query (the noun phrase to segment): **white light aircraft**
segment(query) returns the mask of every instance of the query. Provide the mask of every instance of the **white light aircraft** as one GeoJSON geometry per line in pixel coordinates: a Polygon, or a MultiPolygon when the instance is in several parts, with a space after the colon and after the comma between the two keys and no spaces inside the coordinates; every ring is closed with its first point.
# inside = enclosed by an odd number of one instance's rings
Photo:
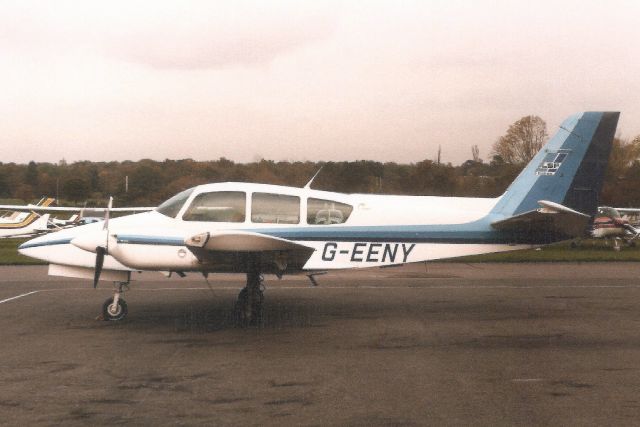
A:
{"type": "Polygon", "coordinates": [[[629,220],[629,216],[637,217],[640,210],[631,208],[615,208],[604,206],[599,206],[593,222],[593,226],[591,230],[591,237],[598,239],[604,239],[607,244],[611,239],[613,242],[613,249],[618,251],[621,249],[620,242],[624,241],[628,246],[636,246],[636,241],[640,235],[640,229],[633,225],[629,220]]]}
{"type": "Polygon", "coordinates": [[[49,206],[56,200],[52,198],[47,198],[42,200],[36,205],[0,205],[0,211],[7,211],[12,212],[12,215],[6,218],[0,218],[0,237],[11,237],[39,232],[42,233],[51,231],[54,229],[61,229],[99,221],[103,218],[90,217],[84,216],[85,211],[94,214],[104,213],[109,209],[109,212],[124,213],[136,213],[152,211],[156,207],[131,207],[109,208],[65,207],[49,206]],[[56,218],[50,218],[51,213],[52,215],[62,214],[72,214],[70,218],[61,220],[56,218]],[[9,229],[19,227],[19,228],[12,233],[2,234],[3,228],[9,229]],[[30,231],[22,226],[31,224],[30,231]],[[33,222],[39,219],[36,224],[33,222]]]}
{"type": "Polygon", "coordinates": [[[0,238],[8,238],[32,235],[48,231],[49,215],[47,214],[41,215],[34,210],[41,210],[48,207],[55,200],[51,198],[43,198],[35,205],[17,206],[22,210],[5,209],[0,206],[0,211],[8,211],[10,214],[3,216],[0,220],[0,238]]]}
{"type": "Polygon", "coordinates": [[[262,273],[286,274],[303,272],[308,274],[327,270],[386,266],[476,254],[531,248],[581,235],[595,212],[619,115],[615,112],[583,112],[566,119],[558,131],[524,169],[501,197],[484,199],[476,198],[348,194],[311,190],[310,183],[303,188],[232,182],[201,185],[179,193],[153,211],[109,220],[103,222],[60,231],[33,239],[20,246],[19,253],[50,262],[49,274],[94,280],[94,288],[100,279],[116,283],[114,296],[103,303],[104,320],[119,320],[127,315],[127,305],[120,295],[135,271],[157,271],[182,275],[187,272],[199,272],[206,276],[216,272],[246,273],[247,283],[238,296],[235,313],[241,324],[254,324],[260,321],[263,303],[262,273]]]}
{"type": "MultiPolygon", "coordinates": [[[[0,209],[5,214],[0,217],[0,224],[8,224],[19,223],[25,221],[29,215],[33,213],[29,211],[24,211],[4,210],[0,209]]],[[[20,207],[28,208],[41,207],[46,207],[52,204],[56,200],[52,198],[43,197],[36,205],[31,204],[24,206],[20,205],[20,207]]]]}

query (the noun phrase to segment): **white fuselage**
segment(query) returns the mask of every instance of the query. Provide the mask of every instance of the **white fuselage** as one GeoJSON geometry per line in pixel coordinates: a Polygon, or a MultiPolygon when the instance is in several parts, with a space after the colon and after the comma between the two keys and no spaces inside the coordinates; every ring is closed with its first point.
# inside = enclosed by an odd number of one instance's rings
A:
{"type": "MultiPolygon", "coordinates": [[[[484,253],[530,248],[529,244],[513,244],[495,239],[487,218],[498,199],[343,194],[297,188],[247,183],[220,183],[196,187],[173,217],[154,211],[113,219],[109,223],[108,253],[104,265],[105,270],[209,271],[225,271],[228,267],[217,266],[215,252],[207,256],[207,261],[185,244],[185,240],[198,233],[254,232],[288,240],[309,248],[309,254],[300,270],[325,270],[382,266],[484,253]],[[246,202],[244,219],[233,222],[191,220],[184,220],[198,196],[217,192],[243,192],[246,202]],[[265,213],[261,216],[255,212],[259,209],[253,203],[255,193],[287,197],[299,203],[299,208],[290,215],[265,213]],[[324,202],[328,209],[316,208],[311,212],[313,200],[324,202]],[[316,224],[319,218],[330,218],[342,223],[316,224]],[[338,212],[337,205],[350,207],[351,211],[338,212]],[[272,218],[285,218],[286,224],[272,218]]],[[[63,230],[33,239],[20,248],[21,253],[53,264],[92,269],[97,255],[91,249],[107,240],[102,222],[63,230]]],[[[218,207],[205,207],[205,213],[227,209],[218,207]]]]}

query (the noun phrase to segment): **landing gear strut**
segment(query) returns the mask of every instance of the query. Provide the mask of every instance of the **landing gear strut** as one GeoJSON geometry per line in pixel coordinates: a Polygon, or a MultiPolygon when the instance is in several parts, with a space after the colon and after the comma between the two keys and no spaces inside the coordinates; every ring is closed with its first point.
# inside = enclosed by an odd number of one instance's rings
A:
{"type": "Polygon", "coordinates": [[[113,297],[106,300],[103,305],[102,316],[103,320],[108,321],[118,321],[123,319],[127,316],[128,310],[126,302],[120,295],[124,293],[124,289],[129,284],[125,282],[121,282],[116,285],[116,289],[113,297]]]}
{"type": "Polygon", "coordinates": [[[261,326],[263,319],[263,310],[264,294],[263,279],[260,273],[259,265],[259,261],[255,256],[251,256],[248,261],[247,266],[247,282],[245,287],[240,291],[234,307],[234,319],[237,325],[242,327],[253,326],[261,326]]]}

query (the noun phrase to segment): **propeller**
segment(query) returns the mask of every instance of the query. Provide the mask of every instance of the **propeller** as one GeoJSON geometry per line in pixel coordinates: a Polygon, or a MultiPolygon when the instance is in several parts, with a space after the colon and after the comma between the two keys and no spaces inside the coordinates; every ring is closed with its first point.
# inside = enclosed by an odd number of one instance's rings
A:
{"type": "Polygon", "coordinates": [[[94,289],[96,288],[101,274],[105,256],[107,252],[107,249],[99,246],[100,247],[96,247],[96,258],[94,276],[94,280],[93,285],[94,289]]]}
{"type": "Polygon", "coordinates": [[[110,197],[105,213],[105,217],[103,225],[103,229],[106,233],[105,232],[105,237],[104,246],[97,246],[95,249],[96,254],[96,258],[94,272],[94,281],[93,283],[94,289],[96,288],[101,274],[104,262],[105,255],[108,255],[109,233],[109,225],[110,211],[112,208],[113,201],[113,197],[110,197]]]}

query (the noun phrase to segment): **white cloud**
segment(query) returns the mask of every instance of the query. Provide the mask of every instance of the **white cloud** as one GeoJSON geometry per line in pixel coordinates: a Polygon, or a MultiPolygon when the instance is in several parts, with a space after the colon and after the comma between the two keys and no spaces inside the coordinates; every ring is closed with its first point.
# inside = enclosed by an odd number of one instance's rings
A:
{"type": "Polygon", "coordinates": [[[223,67],[231,65],[252,65],[268,63],[280,55],[331,36],[335,23],[333,3],[319,2],[313,6],[291,1],[276,1],[266,2],[244,1],[213,2],[209,1],[113,1],[107,2],[66,0],[53,2],[27,1],[0,5],[0,46],[17,54],[37,50],[55,54],[98,54],[159,68],[184,69],[201,69],[223,67]]]}

